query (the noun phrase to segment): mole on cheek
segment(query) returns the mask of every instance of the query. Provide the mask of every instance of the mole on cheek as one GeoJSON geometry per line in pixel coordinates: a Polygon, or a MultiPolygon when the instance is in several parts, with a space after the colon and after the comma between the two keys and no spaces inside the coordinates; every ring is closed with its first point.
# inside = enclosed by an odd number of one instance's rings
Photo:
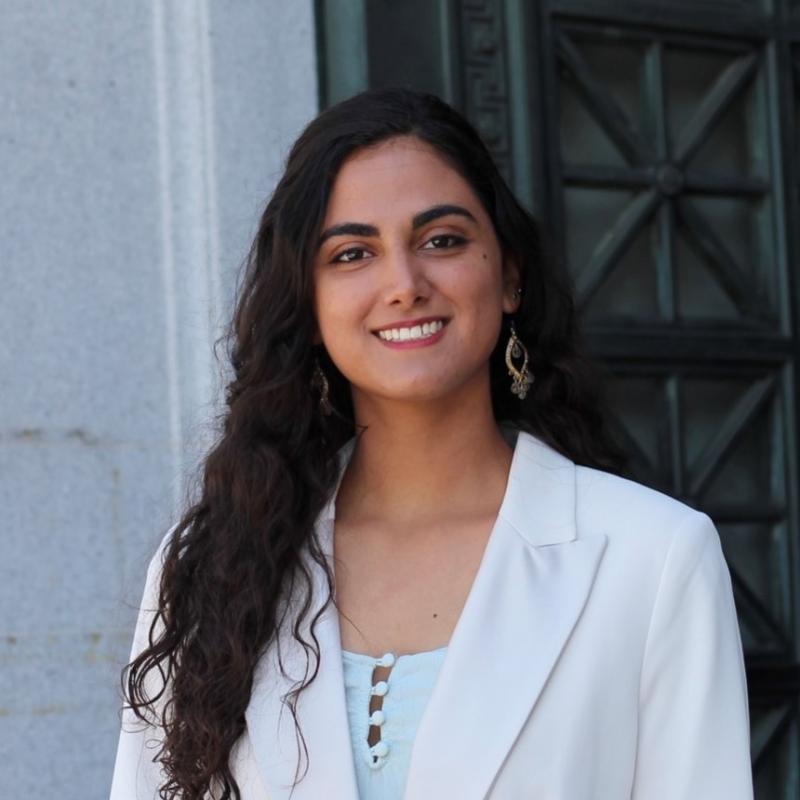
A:
{"type": "Polygon", "coordinates": [[[483,259],[486,259],[487,258],[487,254],[485,253],[483,253],[483,259]]]}

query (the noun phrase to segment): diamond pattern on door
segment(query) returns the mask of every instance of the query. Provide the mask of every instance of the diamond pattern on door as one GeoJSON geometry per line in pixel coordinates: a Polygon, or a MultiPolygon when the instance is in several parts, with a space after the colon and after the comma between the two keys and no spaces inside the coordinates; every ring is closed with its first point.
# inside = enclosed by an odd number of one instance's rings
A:
{"type": "Polygon", "coordinates": [[[614,429],[621,444],[631,455],[630,469],[636,478],[680,498],[710,514],[717,524],[733,580],[746,651],[751,655],[790,656],[792,634],[790,542],[785,474],[785,418],[782,402],[784,382],[780,374],[764,370],[733,374],[717,367],[701,371],[675,365],[670,369],[647,368],[615,374],[608,391],[614,429]]]}
{"type": "Polygon", "coordinates": [[[770,138],[772,129],[765,98],[765,58],[762,48],[732,42],[716,49],[690,41],[632,31],[626,34],[585,25],[558,26],[555,40],[559,67],[559,143],[564,194],[562,198],[567,258],[580,304],[589,320],[654,319],[669,323],[696,319],[742,323],[759,329],[779,326],[778,268],[773,246],[775,220],[772,205],[770,138]],[[633,283],[642,289],[639,306],[623,298],[633,283]],[[602,225],[602,236],[592,233],[602,225]]]}

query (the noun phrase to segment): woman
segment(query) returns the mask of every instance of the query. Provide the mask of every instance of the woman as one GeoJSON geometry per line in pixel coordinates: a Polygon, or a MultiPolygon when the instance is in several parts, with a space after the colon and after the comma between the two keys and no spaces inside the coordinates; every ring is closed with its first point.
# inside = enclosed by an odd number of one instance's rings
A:
{"type": "Polygon", "coordinates": [[[325,798],[635,800],[743,800],[752,796],[748,751],[748,716],[741,646],[728,574],[714,526],[705,514],[614,474],[615,454],[605,437],[588,369],[577,353],[575,312],[569,290],[542,254],[537,225],[512,196],[476,133],[460,115],[433,96],[398,89],[363,93],[320,114],[299,137],[261,222],[234,318],[229,408],[219,441],[206,460],[201,494],[152,561],[126,683],[127,702],[112,791],[113,800],[156,797],[325,798]]]}

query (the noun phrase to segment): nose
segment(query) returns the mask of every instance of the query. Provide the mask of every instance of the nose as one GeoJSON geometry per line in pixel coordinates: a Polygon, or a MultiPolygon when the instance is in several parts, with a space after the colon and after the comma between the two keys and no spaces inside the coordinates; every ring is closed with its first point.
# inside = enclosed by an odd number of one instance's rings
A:
{"type": "Polygon", "coordinates": [[[406,249],[398,247],[387,253],[384,259],[384,278],[385,282],[384,299],[387,304],[405,308],[409,308],[424,302],[430,297],[431,286],[425,265],[406,249]]]}

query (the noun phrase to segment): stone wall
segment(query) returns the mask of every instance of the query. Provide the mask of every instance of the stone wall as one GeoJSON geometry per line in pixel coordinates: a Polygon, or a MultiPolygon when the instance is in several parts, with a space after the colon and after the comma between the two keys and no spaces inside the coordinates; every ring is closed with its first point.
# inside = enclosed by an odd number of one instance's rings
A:
{"type": "Polygon", "coordinates": [[[118,676],[127,656],[148,557],[175,516],[188,474],[205,444],[222,377],[211,347],[229,310],[235,275],[291,141],[317,109],[316,62],[312,0],[137,0],[133,2],[5,0],[0,18],[0,159],[3,175],[0,196],[0,543],[0,797],[107,798],[118,734],[118,676]]]}

